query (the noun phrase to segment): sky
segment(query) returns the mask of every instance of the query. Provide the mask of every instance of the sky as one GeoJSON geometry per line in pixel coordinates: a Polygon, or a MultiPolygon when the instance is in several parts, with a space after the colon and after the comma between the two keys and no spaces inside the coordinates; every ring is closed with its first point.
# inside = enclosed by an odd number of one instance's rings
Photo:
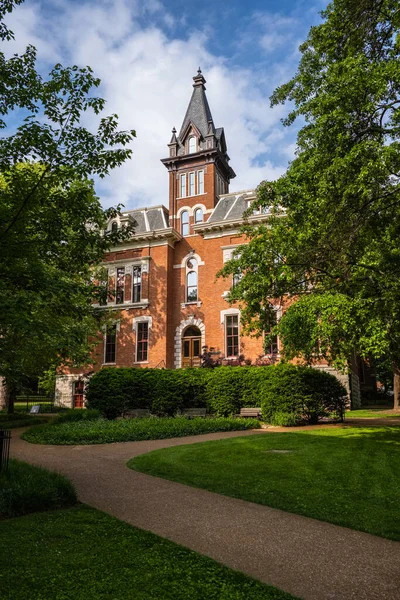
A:
{"type": "MultiPolygon", "coordinates": [[[[298,125],[283,127],[281,120],[289,110],[288,105],[271,108],[269,98],[275,88],[288,80],[295,74],[300,57],[298,47],[306,38],[310,27],[321,22],[320,11],[328,4],[326,0],[120,0],[27,0],[5,19],[16,36],[8,51],[21,52],[29,42],[38,49],[38,69],[46,75],[54,64],[90,66],[102,81],[98,94],[107,99],[105,114],[118,114],[120,129],[136,129],[137,136],[131,145],[133,157],[103,180],[96,182],[96,190],[104,207],[122,203],[126,210],[158,204],[168,205],[168,174],[160,159],[166,157],[173,127],[180,129],[192,91],[192,79],[200,65],[206,80],[207,95],[216,128],[224,127],[232,169],[237,173],[230,186],[231,191],[255,188],[263,179],[274,180],[283,173],[294,156],[298,125]]],[[[85,125],[94,132],[99,118],[89,113],[85,118],[85,125]]]]}

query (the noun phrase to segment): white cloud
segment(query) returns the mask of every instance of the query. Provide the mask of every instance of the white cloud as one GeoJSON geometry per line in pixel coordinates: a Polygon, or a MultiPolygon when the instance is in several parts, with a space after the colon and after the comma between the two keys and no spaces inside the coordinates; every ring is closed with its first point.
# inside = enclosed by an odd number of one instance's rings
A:
{"type": "MultiPolygon", "coordinates": [[[[89,65],[102,80],[101,93],[107,100],[106,113],[118,113],[121,129],[136,128],[137,137],[132,146],[134,153],[132,158],[97,187],[105,206],[122,202],[127,208],[160,203],[168,205],[168,174],[160,159],[166,156],[172,127],[180,128],[192,90],[192,77],[200,64],[207,81],[207,95],[216,126],[225,128],[231,164],[238,176],[231,184],[231,190],[255,187],[262,179],[273,179],[284,173],[290,153],[281,151],[286,142],[293,144],[293,134],[285,131],[278,122],[287,111],[280,106],[270,110],[268,97],[277,84],[283,68],[278,62],[263,79],[250,68],[232,67],[224,57],[214,55],[207,50],[207,30],[195,30],[185,39],[174,39],[168,32],[176,21],[159,0],[144,3],[139,0],[98,0],[95,4],[83,0],[80,5],[63,0],[50,3],[53,10],[50,19],[45,4],[31,2],[16,9],[9,19],[11,28],[15,31],[19,51],[29,41],[36,45],[42,62],[89,65]]],[[[85,120],[92,127],[97,121],[97,117],[91,116],[85,120]]],[[[275,18],[279,27],[288,27],[286,21],[281,23],[275,18]]]]}

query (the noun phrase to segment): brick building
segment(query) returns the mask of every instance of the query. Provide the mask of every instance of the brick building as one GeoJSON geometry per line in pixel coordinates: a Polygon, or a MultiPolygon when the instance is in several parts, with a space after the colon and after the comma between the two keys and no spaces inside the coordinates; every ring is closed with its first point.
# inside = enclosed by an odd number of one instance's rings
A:
{"type": "MultiPolygon", "coordinates": [[[[93,370],[103,366],[167,368],[200,367],[202,348],[206,345],[227,363],[236,361],[240,354],[254,363],[263,353],[263,340],[243,336],[240,329],[240,311],[225,300],[232,281],[216,278],[216,274],[244,240],[240,231],[244,212],[255,197],[254,190],[230,193],[229,187],[235,173],[230,165],[224,129],[215,127],[205,92],[205,80],[200,70],[194,78],[193,91],[179,134],[173,129],[167,157],[161,161],[169,172],[169,206],[155,206],[125,212],[108,224],[110,229],[133,223],[135,233],[131,240],[111,250],[103,261],[108,271],[108,298],[106,306],[116,311],[116,324],[105,332],[97,348],[93,370]]],[[[59,404],[80,406],[82,402],[82,373],[69,373],[59,376],[55,398],[59,404]]],[[[270,346],[267,358],[272,361],[279,360],[279,340],[270,346]]],[[[249,217],[254,224],[267,220],[269,215],[260,212],[249,217]]],[[[282,308],[276,307],[278,319],[282,308]]],[[[341,376],[347,384],[349,377],[341,376]]]]}

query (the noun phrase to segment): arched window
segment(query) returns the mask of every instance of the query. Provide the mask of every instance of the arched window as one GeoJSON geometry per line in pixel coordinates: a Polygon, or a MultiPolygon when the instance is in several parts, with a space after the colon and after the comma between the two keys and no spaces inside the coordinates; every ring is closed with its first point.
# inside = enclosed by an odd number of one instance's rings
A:
{"type": "Polygon", "coordinates": [[[197,149],[196,138],[193,136],[192,135],[189,139],[188,144],[188,152],[191,153],[195,153],[197,149]]]}
{"type": "Polygon", "coordinates": [[[111,226],[111,230],[114,234],[115,231],[116,233],[118,229],[118,225],[117,221],[114,221],[111,226]]]}
{"type": "Polygon", "coordinates": [[[196,302],[198,299],[198,272],[197,274],[198,264],[196,258],[189,258],[186,263],[186,302],[196,302]]]}
{"type": "Polygon", "coordinates": [[[194,271],[190,271],[187,275],[187,302],[190,302],[197,301],[198,294],[197,285],[197,273],[194,271]]]}
{"type": "Polygon", "coordinates": [[[185,236],[189,235],[189,215],[188,211],[183,211],[181,214],[181,236],[185,236]]]}
{"type": "Polygon", "coordinates": [[[194,215],[194,219],[195,223],[199,223],[203,221],[203,211],[201,208],[197,208],[195,211],[194,215]]]}

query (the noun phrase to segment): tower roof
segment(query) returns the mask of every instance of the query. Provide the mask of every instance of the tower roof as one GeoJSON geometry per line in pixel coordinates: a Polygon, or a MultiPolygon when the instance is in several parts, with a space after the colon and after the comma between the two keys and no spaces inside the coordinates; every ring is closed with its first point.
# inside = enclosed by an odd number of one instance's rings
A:
{"type": "Polygon", "coordinates": [[[197,75],[193,78],[194,82],[193,86],[194,88],[190,102],[179,134],[181,140],[190,122],[192,123],[204,138],[209,132],[210,126],[211,125],[213,132],[215,129],[211,113],[205,92],[205,85],[206,81],[199,66],[197,75]]]}

